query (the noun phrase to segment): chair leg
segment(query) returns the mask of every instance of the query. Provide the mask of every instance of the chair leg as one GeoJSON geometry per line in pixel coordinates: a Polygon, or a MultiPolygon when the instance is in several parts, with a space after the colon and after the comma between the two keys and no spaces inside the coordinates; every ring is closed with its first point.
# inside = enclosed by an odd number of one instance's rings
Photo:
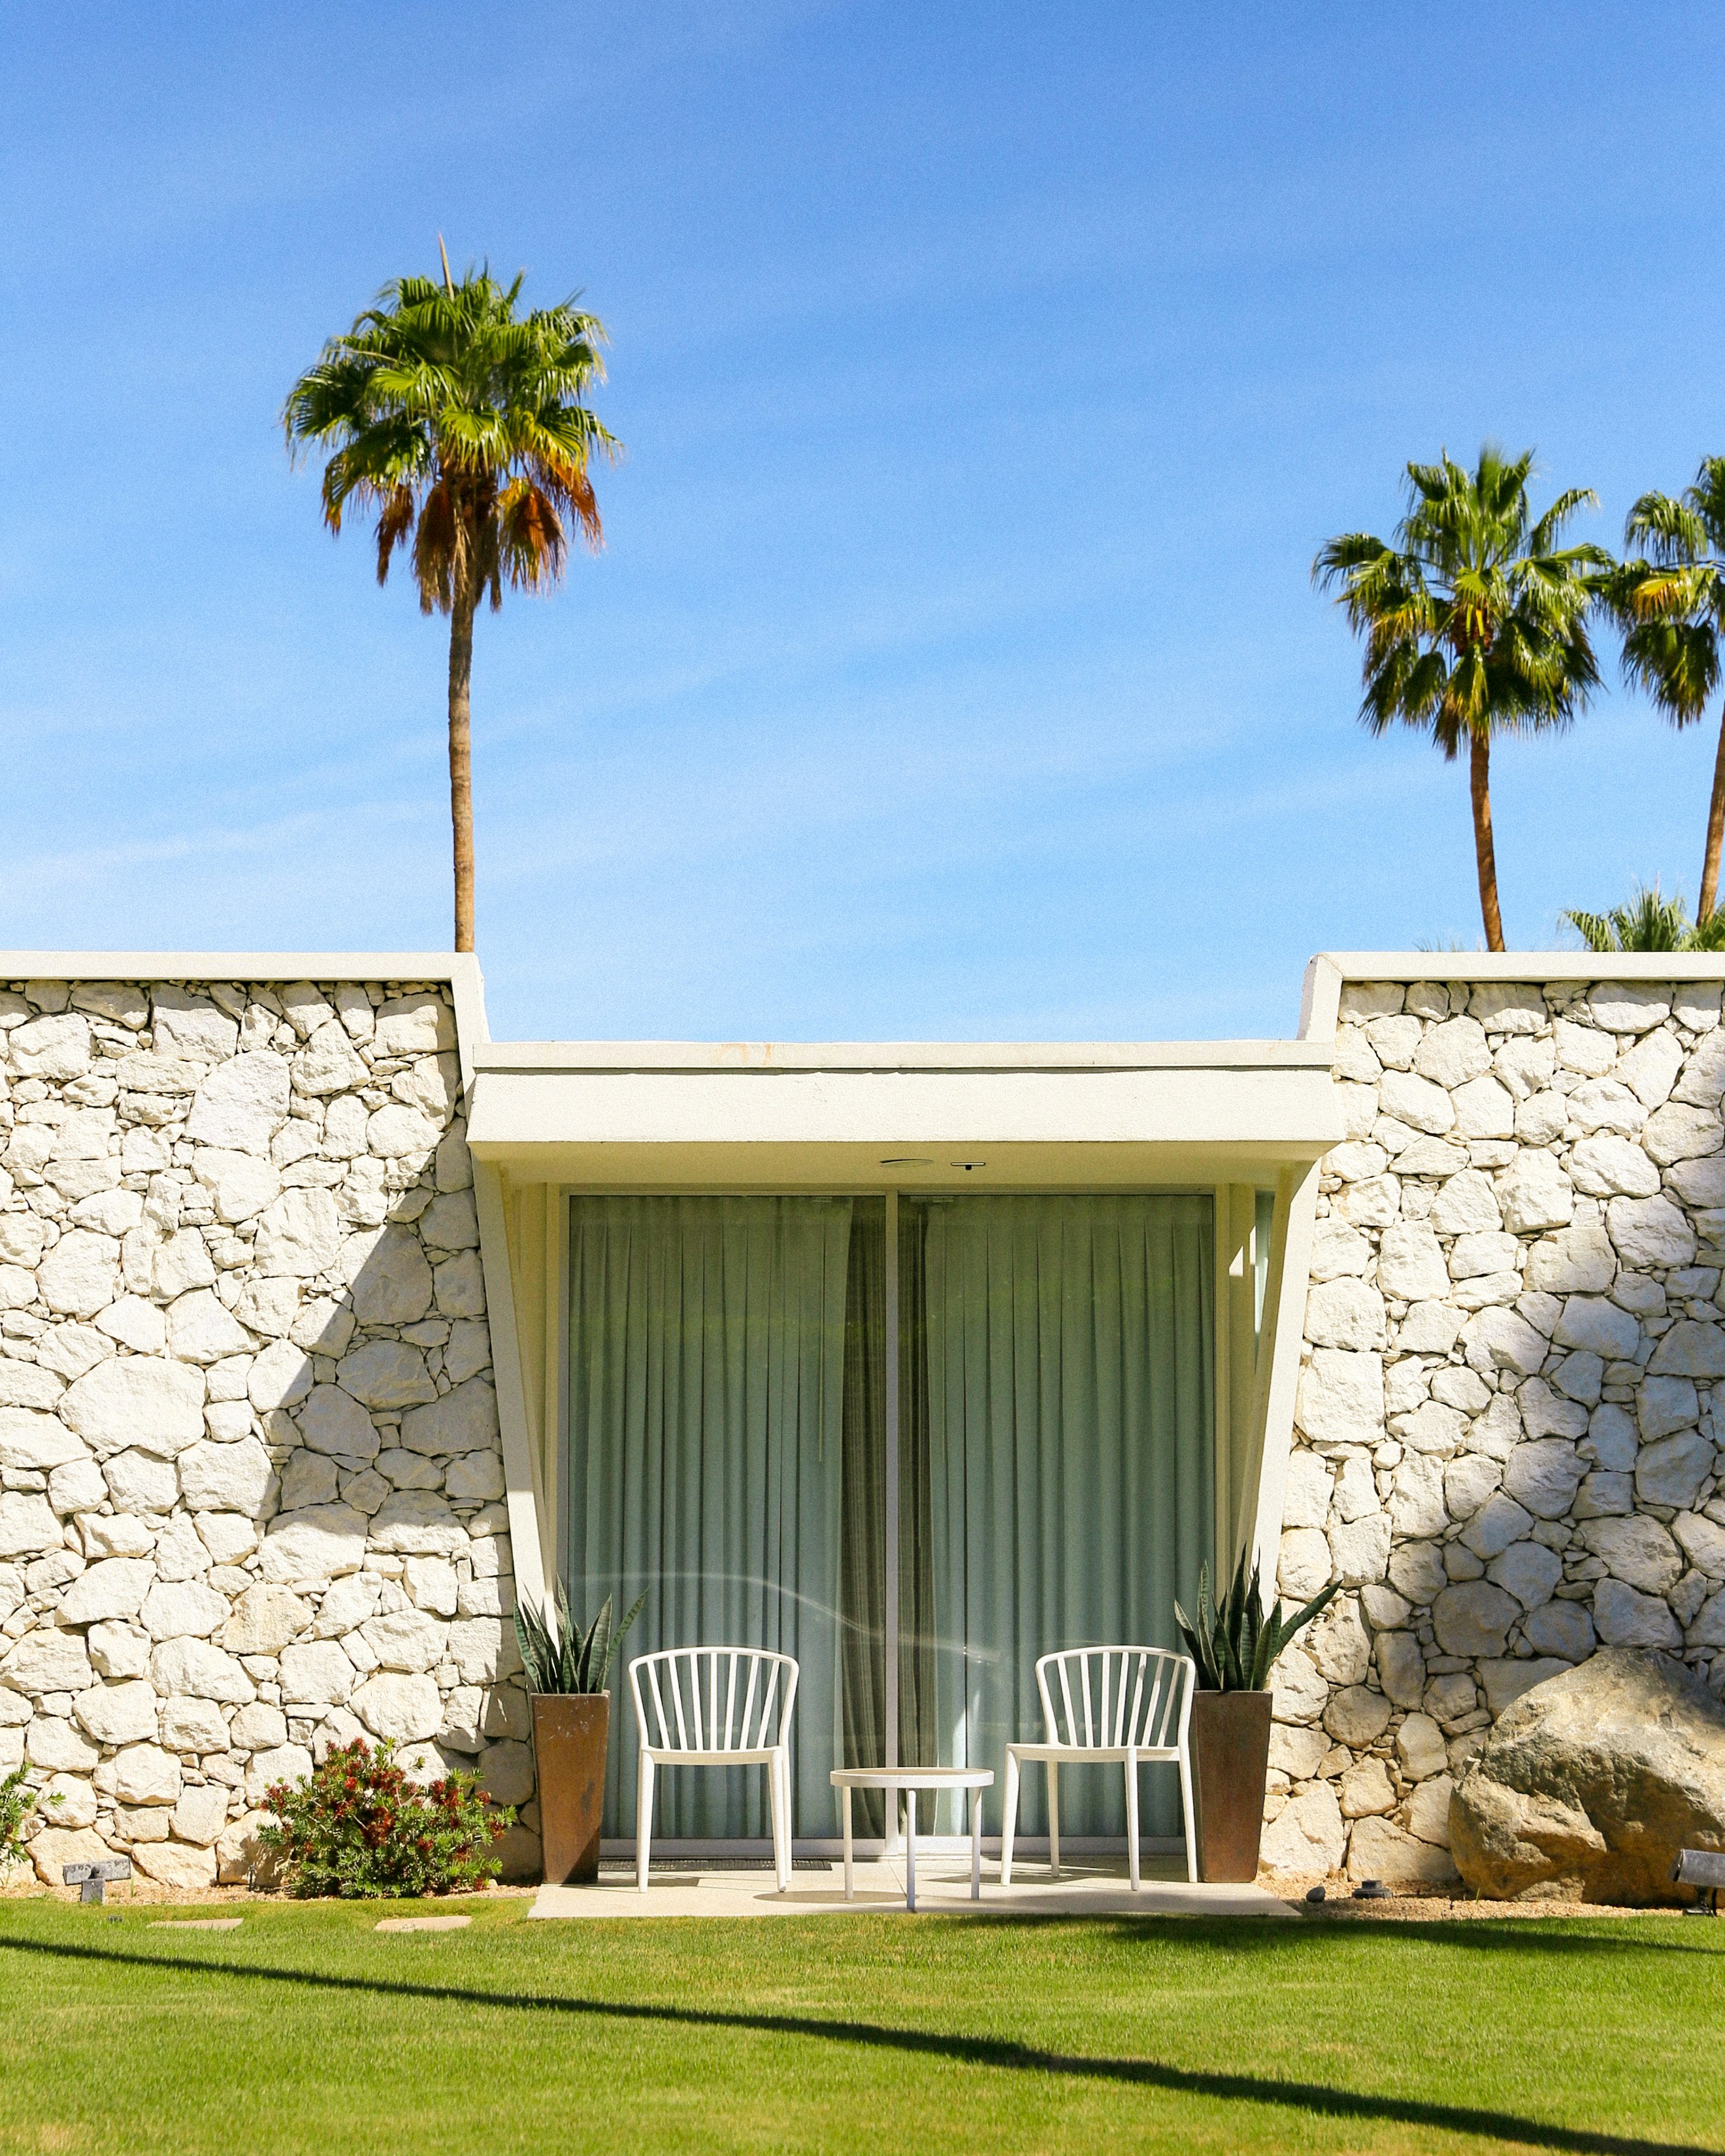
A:
{"type": "Polygon", "coordinates": [[[1180,1778],[1189,1877],[1189,1883],[1197,1883],[1199,1876],[1194,1807],[1189,1756],[1183,1746],[1178,1754],[1178,1770],[1180,1778]]]}
{"type": "Polygon", "coordinates": [[[1059,1762],[1050,1758],[1047,1763],[1048,1801],[1050,1851],[1050,1878],[1058,1878],[1060,1869],[1059,1815],[1059,1762]]]}
{"type": "Polygon", "coordinates": [[[1137,1892],[1140,1885],[1139,1815],[1138,1810],[1138,1763],[1135,1752],[1128,1751],[1125,1764],[1127,1825],[1129,1883],[1132,1891],[1137,1892]]]}
{"type": "Polygon", "coordinates": [[[1019,1796],[1019,1764],[1015,1751],[1009,1747],[1007,1751],[1003,1802],[1003,1831],[1000,1878],[1003,1887],[1010,1885],[1019,1796]]]}
{"type": "Polygon", "coordinates": [[[649,1883],[649,1855],[655,1768],[650,1755],[644,1749],[639,1758],[637,1827],[637,1864],[639,1892],[647,1892],[649,1883]]]}
{"type": "Polygon", "coordinates": [[[778,1892],[783,1893],[788,1887],[789,1869],[786,1841],[786,1791],[782,1770],[782,1754],[776,1754],[768,1763],[776,1874],[778,1892]]]}

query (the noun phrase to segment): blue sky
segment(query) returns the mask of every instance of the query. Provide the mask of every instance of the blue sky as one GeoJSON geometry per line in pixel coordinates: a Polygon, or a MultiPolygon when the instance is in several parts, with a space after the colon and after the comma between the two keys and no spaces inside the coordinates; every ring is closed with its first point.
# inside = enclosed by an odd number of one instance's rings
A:
{"type": "MultiPolygon", "coordinates": [[[[549,601],[513,599],[479,624],[475,680],[480,950],[499,1037],[1125,1038],[1289,1031],[1307,953],[1479,934],[1465,776],[1414,737],[1373,743],[1357,725],[1358,654],[1307,570],[1331,532],[1394,523],[1404,462],[1494,439],[1539,449],[1540,486],[1592,484],[1602,506],[1582,532],[1615,544],[1630,501],[1721,449],[1725,17],[1706,8],[1391,10],[973,6],[539,8],[8,8],[1,23],[0,707],[11,780],[0,797],[0,944],[31,947],[439,947],[449,936],[443,622],[422,619],[406,581],[377,591],[362,535],[331,541],[274,424],[290,379],[391,275],[484,257],[547,301],[579,286],[614,340],[601,413],[629,452],[600,490],[608,545],[549,601]]],[[[1643,877],[1694,894],[1717,722],[1679,735],[1614,685],[1566,739],[1510,745],[1493,770],[1506,927],[1512,945],[1549,946],[1560,906],[1609,903],[1643,877]]]]}

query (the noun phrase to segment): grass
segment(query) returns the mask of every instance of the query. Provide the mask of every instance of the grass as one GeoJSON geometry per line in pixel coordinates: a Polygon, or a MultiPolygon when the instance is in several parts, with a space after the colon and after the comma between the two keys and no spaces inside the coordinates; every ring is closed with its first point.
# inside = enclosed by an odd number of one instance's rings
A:
{"type": "Polygon", "coordinates": [[[0,2151],[352,2152],[473,2148],[503,2152],[1040,2150],[1416,2151],[1496,2148],[1634,2153],[1722,2145],[1716,2037],[1725,2020],[1725,1925],[1677,1918],[1398,1924],[998,1920],[889,1914],[787,1920],[535,1923],[518,1899],[481,1904],[465,1932],[379,1937],[379,1905],[247,1907],[241,1932],[174,1934],[146,1925],[194,1910],[114,1912],[47,1902],[0,1907],[0,2151]]]}

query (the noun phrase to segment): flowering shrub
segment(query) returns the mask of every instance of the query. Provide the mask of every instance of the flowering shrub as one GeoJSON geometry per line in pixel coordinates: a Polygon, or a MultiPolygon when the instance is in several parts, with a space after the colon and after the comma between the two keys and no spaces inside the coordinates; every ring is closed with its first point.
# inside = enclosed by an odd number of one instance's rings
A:
{"type": "MultiPolygon", "coordinates": [[[[19,1768],[0,1779],[0,1877],[22,1860],[23,1832],[27,1823],[37,1809],[38,1794],[27,1784],[24,1768],[19,1768]]],[[[49,1799],[50,1805],[58,1806],[64,1800],[58,1793],[49,1799]]]]}
{"type": "Polygon", "coordinates": [[[275,1817],[259,1832],[259,1844],[279,1856],[295,1894],[356,1898],[438,1894],[482,1884],[500,1869],[490,1846],[515,1820],[512,1808],[493,1805],[479,1793],[479,1776],[456,1771],[421,1788],[396,1763],[394,1742],[385,1739],[372,1751],[362,1739],[330,1752],[322,1764],[293,1785],[277,1784],[267,1790],[265,1803],[275,1817]]]}

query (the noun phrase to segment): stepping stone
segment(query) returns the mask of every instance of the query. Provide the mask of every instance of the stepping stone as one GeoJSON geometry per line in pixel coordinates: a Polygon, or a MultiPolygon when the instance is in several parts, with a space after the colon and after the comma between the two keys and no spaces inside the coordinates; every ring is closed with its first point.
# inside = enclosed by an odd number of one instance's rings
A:
{"type": "Polygon", "coordinates": [[[183,1920],[154,1920],[148,1925],[148,1928],[169,1928],[191,1931],[228,1932],[241,1928],[244,1919],[238,1917],[222,1919],[183,1920]]]}
{"type": "Polygon", "coordinates": [[[379,1933],[444,1932],[466,1927],[473,1921],[469,1915],[449,1915],[446,1916],[388,1919],[379,1921],[374,1928],[379,1933]]]}

